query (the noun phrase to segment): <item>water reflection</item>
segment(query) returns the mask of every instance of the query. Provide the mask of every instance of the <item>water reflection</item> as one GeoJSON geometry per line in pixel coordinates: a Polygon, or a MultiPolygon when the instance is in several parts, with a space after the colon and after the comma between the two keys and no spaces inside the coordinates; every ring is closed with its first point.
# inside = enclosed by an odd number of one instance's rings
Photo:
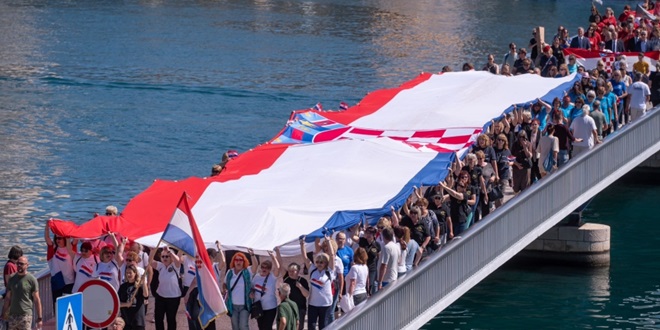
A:
{"type": "Polygon", "coordinates": [[[21,245],[33,263],[38,265],[36,270],[43,266],[45,255],[45,248],[38,237],[41,232],[44,219],[36,216],[44,211],[34,204],[41,198],[45,188],[44,179],[52,174],[61,175],[63,171],[61,167],[56,166],[49,168],[42,166],[52,154],[47,145],[51,140],[50,135],[57,134],[58,130],[53,128],[47,113],[47,107],[42,104],[36,105],[33,97],[40,92],[35,83],[39,77],[47,73],[55,64],[43,62],[40,52],[44,30],[39,25],[37,16],[39,12],[28,8],[14,7],[2,2],[0,6],[0,24],[3,28],[4,33],[0,34],[0,104],[0,165],[0,214],[3,235],[0,235],[0,261],[3,265],[10,246],[21,245]]]}

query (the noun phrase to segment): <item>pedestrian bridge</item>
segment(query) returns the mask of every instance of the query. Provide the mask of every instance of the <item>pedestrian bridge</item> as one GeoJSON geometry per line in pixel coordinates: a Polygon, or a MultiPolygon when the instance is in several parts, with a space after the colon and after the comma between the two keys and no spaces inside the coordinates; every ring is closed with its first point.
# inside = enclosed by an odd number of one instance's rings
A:
{"type": "Polygon", "coordinates": [[[507,261],[581,205],[660,150],[660,107],[656,107],[639,120],[616,132],[595,148],[573,159],[558,171],[535,184],[462,234],[462,238],[453,240],[416,269],[390,285],[343,317],[331,324],[330,329],[418,329],[507,261]]]}
{"type": "MultiPolygon", "coordinates": [[[[451,241],[439,252],[433,255],[424,263],[401,279],[396,281],[340,319],[331,324],[327,329],[373,329],[378,330],[418,329],[461,296],[582,204],[590,199],[633,168],[660,151],[660,107],[656,107],[640,120],[611,135],[596,148],[573,159],[558,171],[535,184],[472,227],[459,238],[451,241]]],[[[43,306],[44,321],[54,318],[48,268],[34,275],[39,279],[40,294],[43,306]]]]}

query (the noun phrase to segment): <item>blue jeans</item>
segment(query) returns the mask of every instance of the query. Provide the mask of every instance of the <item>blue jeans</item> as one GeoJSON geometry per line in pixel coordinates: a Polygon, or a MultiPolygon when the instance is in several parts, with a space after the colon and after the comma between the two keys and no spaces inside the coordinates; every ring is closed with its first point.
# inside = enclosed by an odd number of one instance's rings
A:
{"type": "MultiPolygon", "coordinates": [[[[331,306],[325,306],[321,307],[317,306],[309,305],[307,310],[308,314],[308,329],[315,329],[318,320],[319,330],[326,328],[326,317],[329,310],[331,306]]],[[[301,315],[301,320],[303,319],[301,315]]]]}
{"type": "Polygon", "coordinates": [[[453,231],[454,237],[458,236],[463,232],[469,228],[470,221],[468,220],[463,223],[459,223],[456,227],[453,228],[453,231]]]}
{"type": "Polygon", "coordinates": [[[377,277],[377,271],[369,271],[368,275],[368,279],[370,284],[369,286],[370,292],[369,290],[369,295],[373,295],[377,292],[378,286],[378,282],[376,281],[377,277]]]}
{"type": "Polygon", "coordinates": [[[336,309],[338,302],[338,298],[340,294],[338,287],[335,291],[335,294],[333,294],[333,299],[332,304],[328,310],[326,316],[326,320],[325,324],[328,325],[335,321],[335,316],[334,312],[336,309]]]}
{"type": "Polygon", "coordinates": [[[245,305],[238,305],[234,304],[231,318],[232,330],[249,330],[249,324],[248,326],[249,317],[249,313],[245,305]]]}
{"type": "Polygon", "coordinates": [[[568,150],[562,150],[560,149],[558,153],[558,159],[557,157],[558,163],[557,165],[559,169],[561,167],[569,161],[569,159],[568,150]]]}

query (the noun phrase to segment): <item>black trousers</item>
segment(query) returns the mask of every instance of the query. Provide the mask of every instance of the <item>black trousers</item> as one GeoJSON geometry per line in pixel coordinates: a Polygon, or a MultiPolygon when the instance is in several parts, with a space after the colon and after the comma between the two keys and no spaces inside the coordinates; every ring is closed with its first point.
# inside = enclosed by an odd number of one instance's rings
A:
{"type": "Polygon", "coordinates": [[[156,297],[155,306],[155,324],[157,330],[165,330],[164,321],[165,316],[167,319],[168,330],[177,330],[176,316],[179,306],[181,299],[180,297],[172,298],[156,297]]]}
{"type": "Polygon", "coordinates": [[[263,315],[259,318],[257,319],[258,329],[261,330],[271,330],[277,314],[277,308],[273,308],[273,309],[263,311],[263,315]]]}

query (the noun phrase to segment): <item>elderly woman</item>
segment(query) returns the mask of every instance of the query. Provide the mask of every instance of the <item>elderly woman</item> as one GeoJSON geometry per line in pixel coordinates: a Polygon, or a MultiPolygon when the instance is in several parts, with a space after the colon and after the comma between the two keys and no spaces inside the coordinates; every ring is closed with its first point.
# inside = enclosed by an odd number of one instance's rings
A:
{"type": "Polygon", "coordinates": [[[222,293],[225,298],[228,314],[231,318],[232,330],[249,330],[248,320],[252,305],[252,300],[249,294],[252,287],[252,270],[249,269],[250,262],[244,253],[240,252],[236,252],[232,257],[223,285],[222,293]]]}
{"type": "Polygon", "coordinates": [[[355,252],[354,257],[354,264],[346,277],[346,281],[348,285],[347,293],[352,297],[355,306],[359,305],[367,299],[367,284],[369,276],[368,275],[369,272],[366,264],[368,256],[366,250],[360,246],[355,252]]]}
{"type": "Polygon", "coordinates": [[[167,318],[168,329],[172,330],[177,329],[176,318],[176,314],[181,300],[182,292],[179,283],[180,276],[179,272],[181,264],[180,258],[171,250],[166,245],[162,250],[160,257],[161,261],[156,261],[154,258],[157,248],[152,249],[149,258],[151,267],[158,271],[158,286],[156,290],[157,294],[155,297],[155,309],[154,313],[156,330],[165,330],[164,318],[167,318]]]}
{"type": "MultiPolygon", "coordinates": [[[[334,243],[327,235],[324,242],[330,242],[327,246],[328,253],[321,252],[314,256],[314,265],[311,265],[310,259],[305,259],[305,263],[310,269],[309,277],[311,283],[307,314],[308,322],[308,329],[315,329],[318,323],[319,330],[325,329],[327,322],[327,315],[332,312],[331,307],[333,303],[332,283],[337,275],[334,254],[335,256],[334,243]]],[[[304,240],[300,243],[302,255],[306,255],[304,240]]]]}
{"type": "Polygon", "coordinates": [[[280,265],[277,259],[274,255],[272,251],[268,251],[272,260],[265,260],[258,265],[258,271],[252,279],[252,289],[249,297],[253,300],[253,305],[259,303],[261,304],[263,311],[263,315],[257,319],[257,322],[259,330],[271,330],[277,313],[277,305],[276,282],[280,272],[280,265]]]}
{"type": "Polygon", "coordinates": [[[315,253],[323,252],[334,258],[335,283],[334,281],[333,300],[332,305],[327,314],[326,319],[326,326],[335,321],[336,316],[335,313],[336,308],[345,284],[343,272],[344,272],[343,260],[337,255],[338,247],[336,240],[325,240],[321,243],[320,239],[315,239],[315,253]],[[332,253],[329,251],[335,251],[332,253]]]}

